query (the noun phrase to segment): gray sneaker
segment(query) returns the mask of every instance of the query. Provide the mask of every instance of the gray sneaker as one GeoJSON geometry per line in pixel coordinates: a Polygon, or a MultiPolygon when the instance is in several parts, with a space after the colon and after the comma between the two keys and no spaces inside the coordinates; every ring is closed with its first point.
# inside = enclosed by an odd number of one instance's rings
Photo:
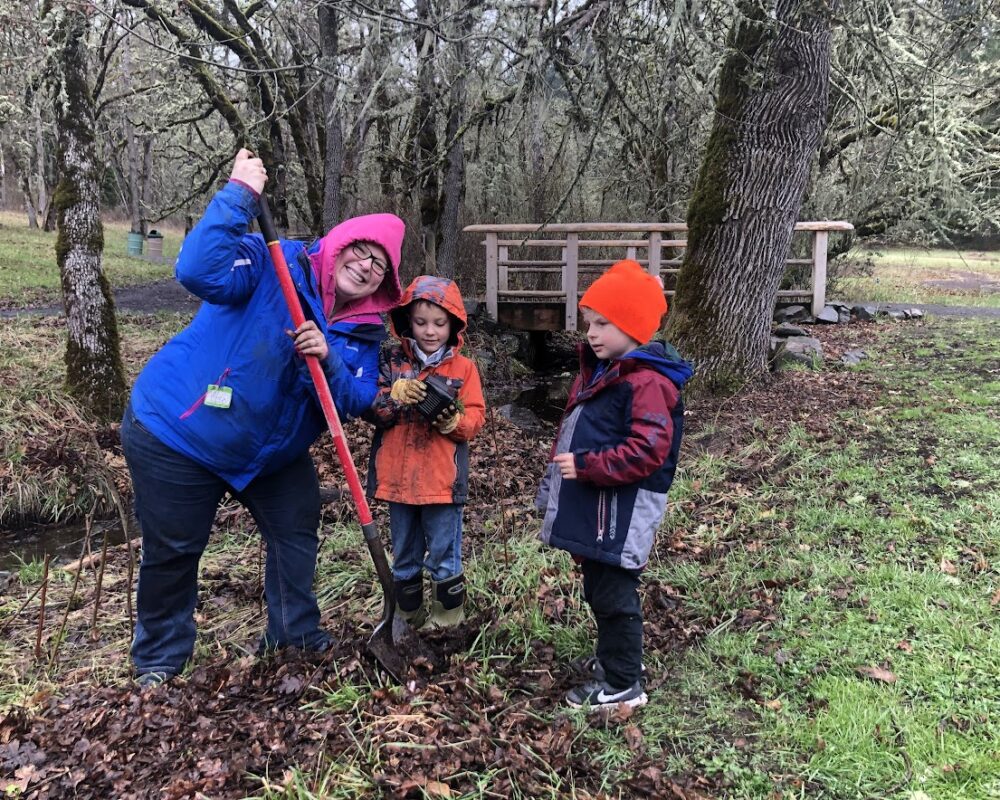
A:
{"type": "Polygon", "coordinates": [[[135,681],[138,687],[141,691],[157,687],[172,680],[176,676],[172,673],[163,671],[151,671],[140,674],[136,677],[135,681]]]}
{"type": "Polygon", "coordinates": [[[617,689],[610,687],[605,681],[591,681],[569,691],[566,696],[566,701],[571,707],[578,708],[584,707],[589,712],[597,711],[603,709],[613,709],[622,703],[632,708],[644,705],[648,702],[648,698],[639,681],[625,689],[617,689]]]}

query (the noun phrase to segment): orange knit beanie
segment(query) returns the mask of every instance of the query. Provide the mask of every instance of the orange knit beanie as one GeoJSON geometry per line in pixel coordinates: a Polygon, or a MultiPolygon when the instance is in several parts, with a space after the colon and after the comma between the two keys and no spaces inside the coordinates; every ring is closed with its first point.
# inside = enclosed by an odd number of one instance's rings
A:
{"type": "Polygon", "coordinates": [[[614,264],[587,289],[580,301],[580,306],[591,309],[605,318],[633,339],[642,344],[648,343],[658,329],[662,318],[668,308],[660,282],[633,260],[623,260],[614,264]]]}

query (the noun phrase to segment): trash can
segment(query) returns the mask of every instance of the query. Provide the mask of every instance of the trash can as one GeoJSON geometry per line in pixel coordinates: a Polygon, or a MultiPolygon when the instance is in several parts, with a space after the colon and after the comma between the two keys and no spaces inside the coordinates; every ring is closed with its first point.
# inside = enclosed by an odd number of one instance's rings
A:
{"type": "Polygon", "coordinates": [[[129,232],[127,238],[127,255],[132,256],[141,256],[143,252],[143,235],[140,233],[129,232]]]}
{"type": "Polygon", "coordinates": [[[148,233],[146,239],[148,245],[147,254],[148,260],[159,263],[163,263],[163,235],[153,228],[148,233]]]}

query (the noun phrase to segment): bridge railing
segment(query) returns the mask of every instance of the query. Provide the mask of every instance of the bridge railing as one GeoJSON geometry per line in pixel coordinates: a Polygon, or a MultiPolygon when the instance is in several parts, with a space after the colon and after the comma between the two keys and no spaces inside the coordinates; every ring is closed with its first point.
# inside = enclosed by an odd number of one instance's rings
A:
{"type": "MultiPolygon", "coordinates": [[[[589,282],[614,262],[623,258],[635,259],[653,275],[662,278],[679,272],[686,243],[687,224],[681,223],[558,223],[540,227],[536,224],[481,224],[466,226],[465,232],[483,234],[486,259],[486,305],[491,316],[497,320],[500,303],[565,303],[565,329],[577,330],[577,302],[589,282]],[[537,289],[534,284],[559,276],[559,289],[537,289]],[[528,286],[517,286],[525,278],[530,278],[528,286]]],[[[828,234],[853,230],[851,223],[840,221],[805,221],[796,223],[795,230],[811,237],[810,258],[787,258],[788,267],[809,268],[811,276],[808,287],[779,290],[779,298],[810,298],[813,314],[819,313],[825,305],[828,234]]],[[[670,297],[674,292],[668,288],[664,293],[670,297]]]]}

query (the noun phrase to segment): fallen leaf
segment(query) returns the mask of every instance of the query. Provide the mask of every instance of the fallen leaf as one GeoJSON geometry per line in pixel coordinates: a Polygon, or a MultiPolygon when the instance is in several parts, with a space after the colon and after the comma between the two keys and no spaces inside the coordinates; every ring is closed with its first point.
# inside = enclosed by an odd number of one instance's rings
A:
{"type": "Polygon", "coordinates": [[[1000,604],[1000,589],[998,589],[993,595],[990,602],[992,607],[1000,604]]]}
{"type": "Polygon", "coordinates": [[[451,790],[449,786],[443,782],[433,781],[429,781],[424,785],[424,789],[428,795],[435,797],[450,798],[451,796],[451,790]]]}
{"type": "Polygon", "coordinates": [[[643,739],[643,735],[640,729],[635,724],[626,726],[623,730],[623,734],[627,745],[632,752],[637,753],[642,749],[643,739]]]}
{"type": "Polygon", "coordinates": [[[891,684],[896,682],[897,676],[891,671],[881,667],[875,666],[866,666],[862,667],[858,667],[856,671],[862,676],[870,678],[874,680],[891,684]]]}
{"type": "Polygon", "coordinates": [[[910,642],[906,640],[902,640],[897,643],[896,647],[900,650],[908,653],[912,652],[913,648],[910,642]]]}
{"type": "Polygon", "coordinates": [[[957,569],[955,565],[950,561],[946,558],[942,557],[939,567],[942,572],[948,575],[952,575],[953,576],[957,574],[957,569]]]}
{"type": "Polygon", "coordinates": [[[764,702],[763,704],[765,707],[775,711],[781,710],[782,706],[782,702],[778,699],[775,699],[764,702]]]}

